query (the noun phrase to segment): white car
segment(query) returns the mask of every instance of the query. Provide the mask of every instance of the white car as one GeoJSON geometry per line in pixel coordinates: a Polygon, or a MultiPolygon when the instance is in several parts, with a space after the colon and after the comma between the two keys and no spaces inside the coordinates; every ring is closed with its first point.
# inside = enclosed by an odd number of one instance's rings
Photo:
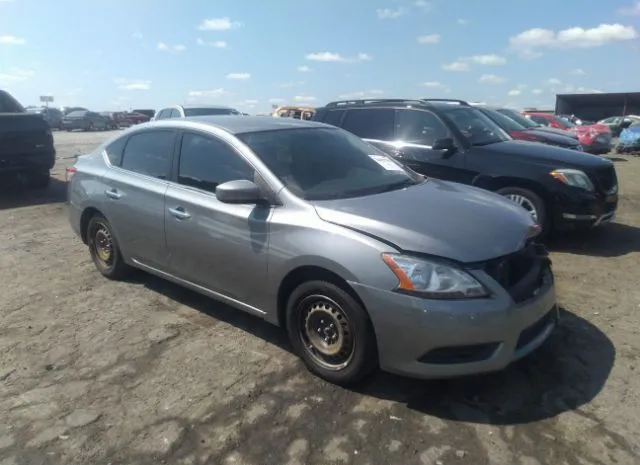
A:
{"type": "Polygon", "coordinates": [[[152,120],[154,121],[177,118],[182,118],[195,116],[218,115],[243,115],[240,111],[230,107],[215,105],[176,105],[174,106],[164,108],[157,112],[152,120]]]}

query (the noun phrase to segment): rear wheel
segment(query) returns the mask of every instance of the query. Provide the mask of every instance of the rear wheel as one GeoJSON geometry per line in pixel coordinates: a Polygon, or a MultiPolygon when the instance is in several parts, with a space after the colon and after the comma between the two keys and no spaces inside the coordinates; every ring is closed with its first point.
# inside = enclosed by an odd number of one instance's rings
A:
{"type": "Polygon", "coordinates": [[[329,382],[341,385],[353,384],[372,373],[378,366],[377,349],[372,325],[364,308],[346,291],[332,283],[321,281],[310,281],[300,285],[292,292],[287,304],[287,330],[294,349],[304,362],[310,371],[329,382]]]}
{"type": "Polygon", "coordinates": [[[130,271],[130,267],[124,262],[119,246],[109,223],[102,215],[96,214],[90,220],[87,227],[86,236],[91,257],[98,271],[107,278],[116,280],[124,278],[130,271]]]}
{"type": "Polygon", "coordinates": [[[534,222],[538,224],[542,230],[539,238],[544,236],[549,233],[550,223],[546,206],[542,198],[537,194],[531,190],[519,187],[507,187],[498,190],[497,193],[503,196],[524,208],[530,215],[534,222]]]}

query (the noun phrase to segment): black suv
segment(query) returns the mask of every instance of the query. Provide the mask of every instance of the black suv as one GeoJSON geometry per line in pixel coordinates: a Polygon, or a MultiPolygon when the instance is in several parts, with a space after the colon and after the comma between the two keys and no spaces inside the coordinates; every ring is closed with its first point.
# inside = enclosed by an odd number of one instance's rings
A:
{"type": "Polygon", "coordinates": [[[515,141],[491,119],[480,110],[461,100],[439,99],[376,99],[332,102],[318,109],[313,119],[350,131],[397,159],[410,168],[426,176],[468,184],[493,191],[509,198],[526,208],[542,228],[543,234],[553,230],[568,230],[594,227],[614,219],[618,201],[617,177],[613,163],[609,160],[576,151],[533,142],[515,141]]]}

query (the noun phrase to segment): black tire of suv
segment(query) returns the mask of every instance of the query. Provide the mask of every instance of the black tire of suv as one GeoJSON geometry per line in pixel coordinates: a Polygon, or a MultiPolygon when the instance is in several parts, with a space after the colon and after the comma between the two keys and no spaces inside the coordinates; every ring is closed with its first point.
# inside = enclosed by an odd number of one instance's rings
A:
{"type": "Polygon", "coordinates": [[[550,233],[551,223],[550,219],[548,215],[548,210],[544,201],[539,195],[529,189],[518,187],[504,187],[495,192],[505,197],[508,195],[519,195],[526,198],[533,206],[536,211],[538,219],[538,223],[542,230],[538,237],[539,239],[543,239],[550,233]]]}
{"type": "Polygon", "coordinates": [[[51,177],[50,176],[50,172],[47,170],[43,171],[35,171],[28,174],[28,184],[30,188],[35,189],[45,189],[49,186],[51,177]]]}
{"type": "Polygon", "coordinates": [[[96,213],[89,221],[87,226],[86,235],[87,243],[92,260],[100,273],[109,279],[114,280],[121,280],[128,276],[132,270],[124,261],[117,240],[109,223],[104,216],[96,213]],[[110,237],[112,252],[112,261],[108,263],[101,259],[98,255],[96,247],[96,236],[99,230],[106,231],[110,237]]]}
{"type": "Polygon", "coordinates": [[[368,315],[359,302],[343,289],[331,283],[323,281],[308,281],[298,286],[291,294],[287,302],[286,315],[286,324],[289,337],[295,352],[303,361],[310,371],[326,381],[339,385],[352,385],[362,380],[373,373],[378,368],[378,358],[376,341],[372,325],[368,315]],[[338,311],[346,318],[349,331],[349,337],[353,339],[353,348],[349,359],[344,367],[337,369],[327,369],[315,360],[305,342],[304,319],[306,315],[307,309],[311,302],[326,302],[337,307],[338,311]]]}

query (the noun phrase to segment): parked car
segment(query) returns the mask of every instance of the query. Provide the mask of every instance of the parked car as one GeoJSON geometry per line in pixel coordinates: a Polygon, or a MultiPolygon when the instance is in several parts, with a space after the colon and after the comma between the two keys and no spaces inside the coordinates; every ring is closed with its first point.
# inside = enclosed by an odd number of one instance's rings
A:
{"type": "Polygon", "coordinates": [[[417,172],[432,177],[471,185],[497,192],[524,207],[543,230],[543,235],[554,230],[568,230],[594,227],[613,220],[618,202],[617,177],[613,163],[606,159],[572,150],[529,142],[515,141],[492,120],[477,108],[456,100],[432,100],[380,99],[332,102],[317,110],[315,119],[350,131],[386,152],[417,172]]]}
{"type": "Polygon", "coordinates": [[[99,114],[107,119],[107,125],[108,129],[119,129],[120,127],[120,123],[118,120],[117,115],[119,115],[115,112],[100,112],[99,114]]]}
{"type": "Polygon", "coordinates": [[[598,124],[602,124],[608,126],[613,136],[613,137],[617,137],[621,134],[622,130],[628,128],[632,123],[636,121],[640,121],[640,117],[629,116],[625,117],[621,116],[614,116],[599,121],[598,124]]]}
{"type": "Polygon", "coordinates": [[[280,106],[275,109],[272,113],[272,117],[286,117],[298,119],[311,120],[315,112],[315,108],[306,106],[292,106],[288,105],[286,106],[280,106]]]}
{"type": "Polygon", "coordinates": [[[82,107],[62,107],[61,110],[64,116],[65,116],[72,112],[81,111],[90,111],[86,108],[82,107]]]}
{"type": "Polygon", "coordinates": [[[313,372],[331,382],[347,385],[379,368],[401,374],[425,379],[497,371],[539,347],[552,331],[558,317],[552,272],[545,249],[532,242],[539,230],[526,212],[506,199],[484,190],[422,177],[350,133],[323,124],[300,120],[230,115],[166,121],[131,129],[79,159],[69,171],[69,214],[72,227],[86,244],[97,269],[108,278],[121,278],[133,266],[175,282],[286,328],[295,351],[313,372]]]}
{"type": "Polygon", "coordinates": [[[150,121],[151,119],[147,114],[134,112],[127,112],[123,114],[122,118],[127,121],[129,125],[133,125],[145,123],[150,121]]]}
{"type": "Polygon", "coordinates": [[[508,132],[513,139],[541,143],[574,150],[583,151],[582,147],[577,139],[566,135],[550,133],[546,131],[541,131],[535,128],[529,128],[510,118],[502,113],[497,109],[485,106],[477,106],[484,114],[490,118],[504,130],[508,132]]]}
{"type": "Polygon", "coordinates": [[[104,130],[108,129],[109,123],[108,119],[101,115],[95,112],[81,110],[72,112],[64,116],[63,121],[63,128],[68,131],[72,131],[78,129],[86,131],[97,130],[104,130]]]}
{"type": "Polygon", "coordinates": [[[50,181],[50,170],[54,167],[56,156],[51,128],[48,122],[38,114],[26,112],[20,103],[7,92],[0,90],[0,177],[3,184],[9,181],[18,179],[25,180],[33,188],[46,188],[50,181]]]}
{"type": "Polygon", "coordinates": [[[131,113],[143,114],[149,118],[149,120],[153,118],[155,115],[155,110],[151,109],[133,109],[131,113]]]}
{"type": "Polygon", "coordinates": [[[633,123],[627,128],[623,129],[620,135],[618,144],[615,151],[620,154],[629,153],[640,153],[640,121],[633,123]]]}
{"type": "Polygon", "coordinates": [[[37,114],[45,119],[51,128],[62,129],[62,121],[63,115],[61,111],[56,108],[40,107],[31,107],[26,109],[28,113],[37,114]]]}
{"type": "Polygon", "coordinates": [[[581,145],[585,152],[596,154],[602,154],[610,152],[614,145],[612,135],[608,126],[601,124],[583,125],[579,126],[562,117],[550,114],[530,112],[523,113],[535,122],[541,124],[546,124],[551,127],[564,130],[576,134],[581,145]]]}
{"type": "Polygon", "coordinates": [[[513,109],[507,108],[496,108],[497,111],[522,125],[530,129],[536,129],[537,131],[574,138],[578,142],[578,136],[574,133],[559,129],[554,128],[535,122],[528,117],[513,109]]]}
{"type": "Polygon", "coordinates": [[[157,112],[153,121],[176,118],[181,118],[197,116],[224,115],[241,115],[243,114],[234,108],[218,105],[178,105],[165,108],[157,112]]]}

